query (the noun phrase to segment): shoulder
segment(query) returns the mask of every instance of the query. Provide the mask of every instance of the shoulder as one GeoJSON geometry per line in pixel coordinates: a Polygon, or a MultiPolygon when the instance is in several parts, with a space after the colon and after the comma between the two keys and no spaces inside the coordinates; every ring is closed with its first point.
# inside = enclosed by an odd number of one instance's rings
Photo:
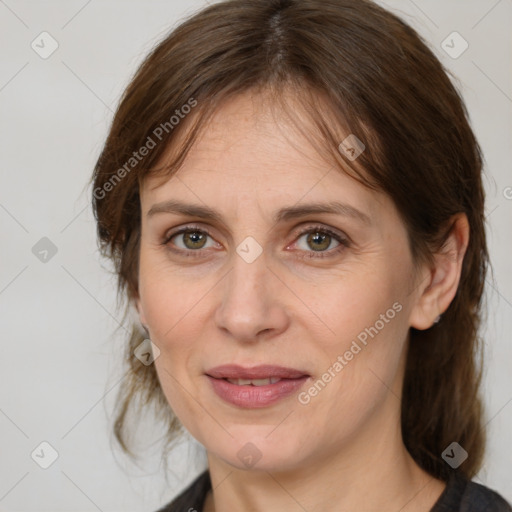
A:
{"type": "Polygon", "coordinates": [[[465,491],[462,497],[461,506],[461,511],[474,512],[512,512],[512,509],[510,505],[501,495],[485,486],[484,486],[472,481],[468,481],[465,491]]]}
{"type": "Polygon", "coordinates": [[[205,470],[183,491],[168,504],[156,512],[202,512],[203,504],[207,493],[211,488],[211,483],[208,470],[205,470]]]}
{"type": "Polygon", "coordinates": [[[459,473],[454,473],[450,478],[445,489],[430,512],[512,512],[512,508],[508,502],[500,495],[496,492],[485,486],[469,480],[459,473]]]}

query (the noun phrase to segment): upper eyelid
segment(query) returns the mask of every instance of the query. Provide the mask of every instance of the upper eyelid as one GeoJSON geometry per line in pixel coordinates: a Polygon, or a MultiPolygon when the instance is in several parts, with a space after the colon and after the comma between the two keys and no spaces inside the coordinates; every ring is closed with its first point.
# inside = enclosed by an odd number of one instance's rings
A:
{"type": "MultiPolygon", "coordinates": [[[[351,241],[350,237],[343,232],[336,228],[322,225],[321,223],[316,222],[305,222],[293,229],[294,236],[302,236],[310,232],[314,232],[316,230],[322,232],[326,232],[331,236],[337,237],[340,243],[350,243],[351,241]]],[[[213,240],[214,236],[209,228],[194,224],[188,224],[177,228],[174,230],[169,230],[164,236],[165,243],[167,243],[174,237],[188,231],[194,231],[203,232],[213,240]]]]}

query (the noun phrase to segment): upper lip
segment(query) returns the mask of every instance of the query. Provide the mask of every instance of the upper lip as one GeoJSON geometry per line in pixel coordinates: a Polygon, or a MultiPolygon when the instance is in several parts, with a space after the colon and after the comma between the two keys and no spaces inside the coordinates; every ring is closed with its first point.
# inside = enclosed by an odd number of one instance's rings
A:
{"type": "Polygon", "coordinates": [[[309,375],[305,372],[297,369],[272,365],[262,365],[251,367],[244,367],[233,364],[228,364],[215,367],[207,371],[205,374],[218,379],[228,378],[229,379],[261,379],[273,377],[276,378],[284,378],[291,379],[298,378],[309,375]]]}

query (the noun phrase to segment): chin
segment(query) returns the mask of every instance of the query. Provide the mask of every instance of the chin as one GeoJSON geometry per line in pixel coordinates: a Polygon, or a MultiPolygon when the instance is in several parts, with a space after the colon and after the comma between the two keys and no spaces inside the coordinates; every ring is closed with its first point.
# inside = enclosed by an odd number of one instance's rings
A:
{"type": "Polygon", "coordinates": [[[204,445],[208,451],[228,464],[240,470],[261,471],[287,471],[303,464],[304,444],[297,438],[291,437],[285,427],[278,427],[267,425],[257,427],[253,426],[237,425],[236,429],[228,426],[228,430],[234,437],[226,436],[219,446],[219,438],[205,441],[204,445]],[[277,433],[278,428],[282,428],[281,432],[277,433]]]}

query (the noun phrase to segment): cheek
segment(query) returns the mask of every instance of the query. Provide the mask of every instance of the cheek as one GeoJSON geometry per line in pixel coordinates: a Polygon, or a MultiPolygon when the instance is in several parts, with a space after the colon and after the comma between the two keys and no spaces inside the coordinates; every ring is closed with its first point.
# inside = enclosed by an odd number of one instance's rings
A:
{"type": "Polygon", "coordinates": [[[155,366],[163,392],[172,410],[193,434],[194,426],[198,421],[191,419],[201,417],[201,409],[197,409],[196,401],[191,399],[191,394],[195,395],[197,373],[191,373],[191,367],[195,371],[201,367],[201,350],[197,344],[202,338],[201,329],[204,324],[203,317],[206,313],[205,308],[206,302],[201,300],[208,288],[201,283],[188,284],[175,273],[160,272],[156,266],[147,271],[141,269],[140,284],[140,298],[150,332],[151,340],[159,347],[160,355],[155,361],[155,366]]]}
{"type": "Polygon", "coordinates": [[[358,340],[362,346],[371,340],[385,338],[399,327],[403,330],[402,320],[404,308],[403,301],[404,294],[400,280],[395,279],[386,272],[373,273],[365,269],[365,271],[340,276],[332,275],[328,279],[314,285],[297,283],[296,288],[298,297],[303,297],[307,306],[306,315],[302,318],[297,318],[298,323],[303,323],[303,328],[314,329],[317,334],[322,330],[322,335],[316,340],[326,348],[330,347],[337,352],[349,349],[352,341],[358,340]],[[386,279],[380,278],[382,274],[390,276],[386,279]],[[316,325],[324,327],[314,327],[316,325]]]}
{"type": "MultiPolygon", "coordinates": [[[[198,327],[202,322],[190,322],[191,314],[195,319],[203,314],[205,296],[211,286],[205,279],[193,280],[182,274],[182,269],[172,266],[159,255],[154,255],[148,250],[142,249],[139,273],[139,287],[140,303],[148,326],[155,342],[161,341],[164,350],[170,341],[179,345],[179,339],[184,339],[183,329],[190,330],[198,327]]],[[[191,331],[190,336],[195,335],[191,331]]]]}
{"type": "MultiPolygon", "coordinates": [[[[305,420],[312,420],[318,429],[324,432],[333,439],[345,438],[357,431],[373,417],[379,417],[378,411],[386,409],[385,404],[398,405],[401,392],[401,364],[403,360],[407,329],[400,316],[404,311],[389,313],[388,324],[379,318],[381,308],[376,304],[374,310],[364,309],[353,315],[338,316],[339,335],[333,342],[323,346],[325,355],[318,367],[319,372],[311,384],[300,397],[300,402],[304,408],[305,420]]],[[[383,314],[388,310],[384,307],[383,314]]]]}
{"type": "Polygon", "coordinates": [[[336,409],[336,404],[340,402],[350,403],[353,411],[357,410],[363,403],[367,404],[387,386],[391,387],[398,370],[408,331],[405,295],[401,281],[390,276],[387,280],[380,279],[368,273],[346,276],[335,285],[324,286],[322,297],[310,302],[314,311],[324,327],[313,328],[312,337],[316,344],[315,351],[322,355],[317,366],[319,373],[316,378],[320,380],[310,394],[312,399],[325,388],[330,388],[331,400],[321,400],[326,407],[336,409]]]}

